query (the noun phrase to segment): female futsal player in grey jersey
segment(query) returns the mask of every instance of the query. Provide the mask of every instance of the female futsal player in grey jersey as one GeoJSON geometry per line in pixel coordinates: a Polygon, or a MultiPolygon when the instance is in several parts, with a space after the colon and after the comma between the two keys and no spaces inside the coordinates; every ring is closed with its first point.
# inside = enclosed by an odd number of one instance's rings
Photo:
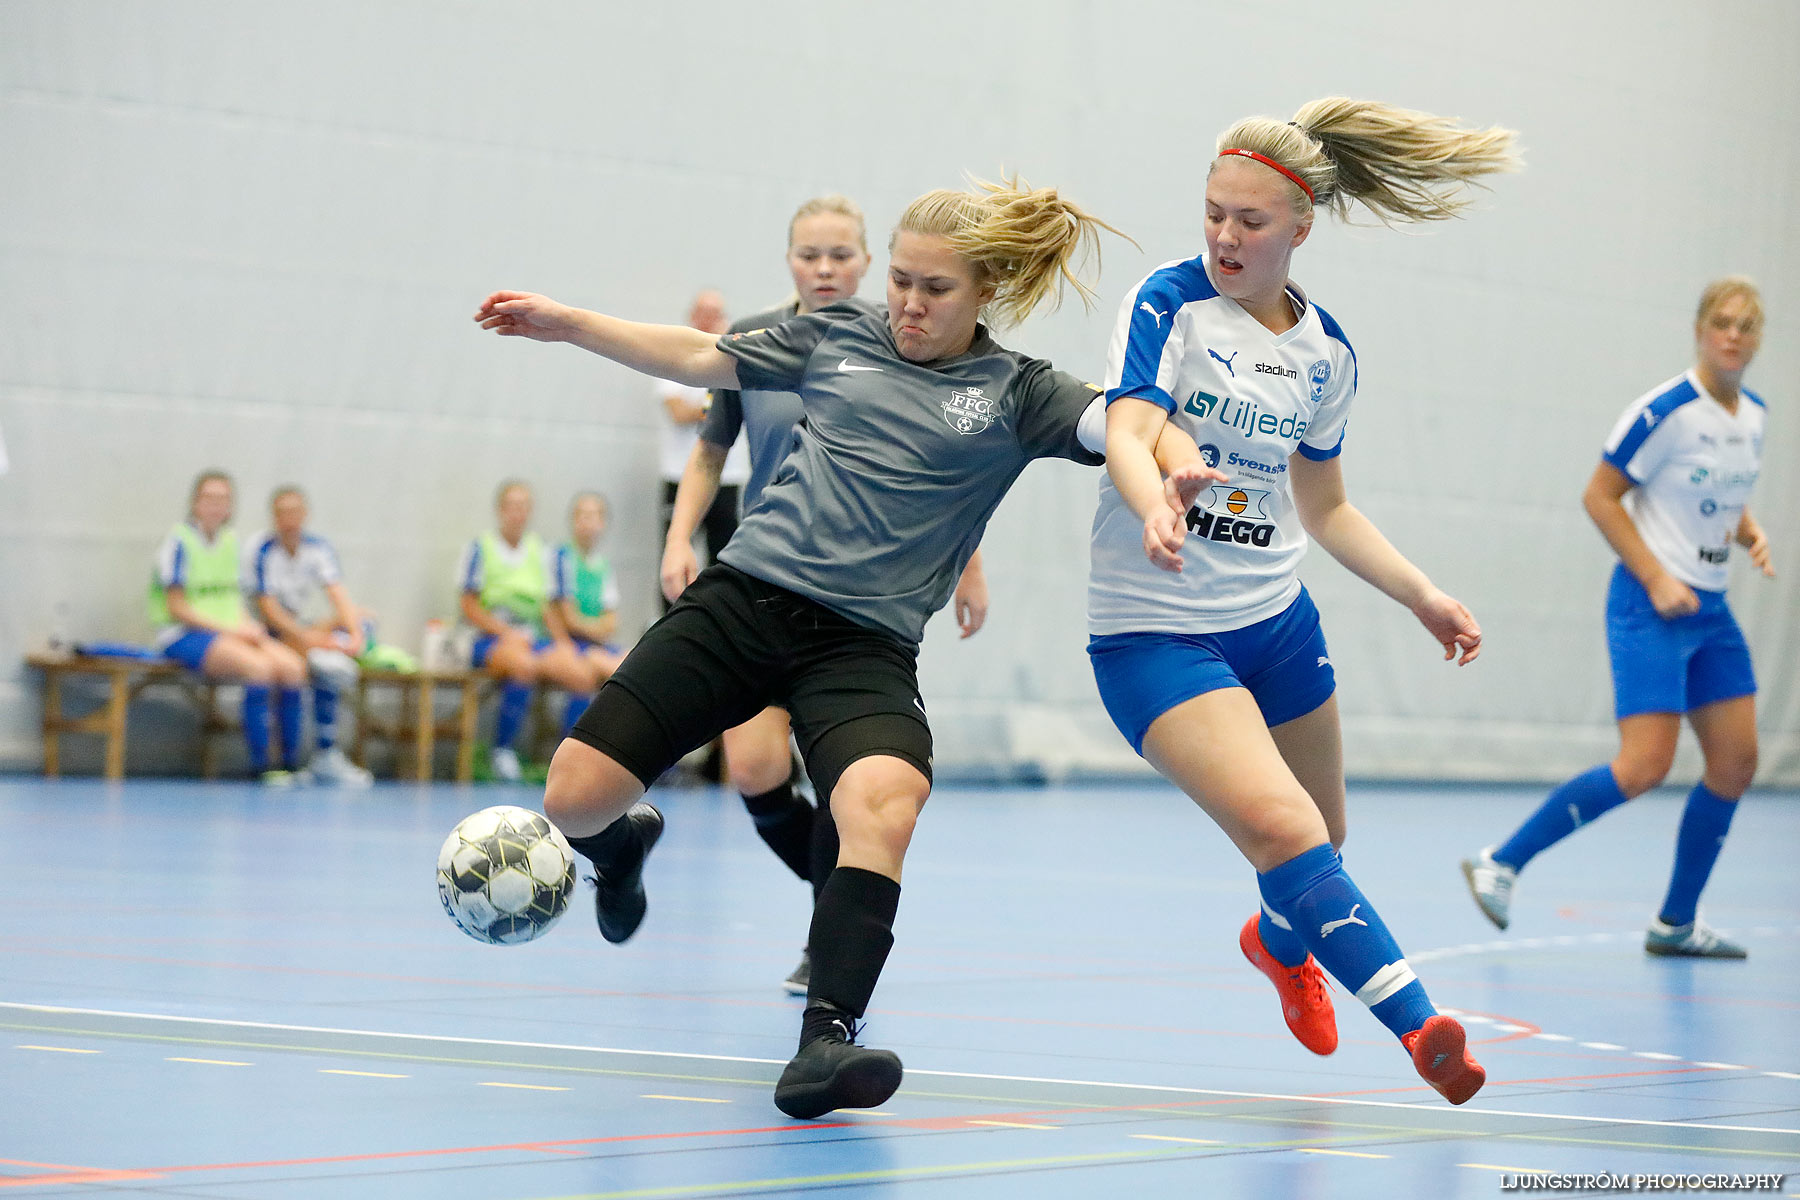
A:
{"type": "MultiPolygon", "coordinates": [[[[662,593],[671,604],[700,572],[691,539],[715,497],[728,451],[741,434],[749,450],[750,475],[742,490],[743,511],[750,512],[788,457],[804,414],[801,398],[792,392],[761,392],[747,406],[736,389],[715,389],[676,495],[661,565],[662,593]]],[[[815,900],[836,862],[839,843],[827,809],[820,811],[796,789],[788,713],[773,705],[740,726],[726,730],[721,738],[731,786],[740,794],[761,839],[797,876],[811,885],[815,900]]],[[[727,333],[758,331],[836,303],[853,302],[878,315],[881,309],[854,296],[870,263],[863,211],[846,196],[832,194],[805,200],[789,220],[785,259],[795,288],[791,300],[733,323],[727,333]]],[[[955,588],[955,613],[964,638],[977,631],[986,611],[986,584],[977,550],[955,588]]],[[[804,956],[782,985],[790,994],[805,995],[810,977],[810,957],[804,956]]]]}
{"type": "Polygon", "coordinates": [[[931,738],[916,680],[916,651],[926,618],[944,603],[1006,490],[1031,459],[1053,455],[1097,465],[1102,456],[1082,445],[1077,429],[1097,390],[1045,363],[1001,348],[978,319],[986,307],[1003,319],[1021,319],[1068,280],[1084,293],[1069,263],[1106,226],[1050,189],[988,185],[983,194],[936,190],[911,203],[891,237],[886,319],[836,305],[765,330],[715,339],[682,327],[635,324],[510,290],[488,296],[475,319],[497,333],[571,343],[647,373],[709,387],[797,391],[807,414],[795,451],[722,554],[638,644],[558,750],[546,785],[545,812],[597,866],[597,914],[605,937],[622,941],[644,915],[641,862],[661,829],[661,815],[638,798],[682,754],[775,703],[788,710],[817,793],[828,798],[842,839],[837,865],[818,896],[810,931],[812,973],[799,1050],[775,1088],[777,1107],[798,1118],[884,1103],[902,1080],[898,1056],[855,1045],[854,1034],[890,949],[904,855],[931,784],[931,738]]]}

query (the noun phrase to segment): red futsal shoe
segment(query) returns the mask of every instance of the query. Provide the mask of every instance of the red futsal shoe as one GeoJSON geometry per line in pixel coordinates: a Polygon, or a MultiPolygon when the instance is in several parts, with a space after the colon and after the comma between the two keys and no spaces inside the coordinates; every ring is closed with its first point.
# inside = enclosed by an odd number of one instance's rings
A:
{"type": "Polygon", "coordinates": [[[1421,1028],[1403,1035],[1400,1041],[1411,1055],[1418,1074],[1452,1104],[1460,1105],[1472,1098],[1485,1083],[1485,1070],[1467,1053],[1465,1029],[1451,1017],[1438,1015],[1429,1018],[1421,1028]]]}
{"type": "Polygon", "coordinates": [[[1259,917],[1253,915],[1241,929],[1239,944],[1244,956],[1274,984],[1281,1001],[1284,1019],[1293,1035],[1309,1050],[1321,1056],[1333,1054],[1339,1044],[1334,1011],[1323,973],[1311,955],[1298,967],[1286,966],[1270,955],[1261,941],[1258,930],[1259,917]]]}

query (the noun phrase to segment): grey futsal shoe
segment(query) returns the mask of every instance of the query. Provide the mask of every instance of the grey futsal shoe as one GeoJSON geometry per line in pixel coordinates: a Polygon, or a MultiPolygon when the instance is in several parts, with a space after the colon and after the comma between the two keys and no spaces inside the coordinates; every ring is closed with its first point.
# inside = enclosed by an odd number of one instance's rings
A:
{"type": "Polygon", "coordinates": [[[1645,935],[1645,949],[1647,953],[1658,956],[1735,959],[1747,959],[1747,949],[1726,939],[1696,916],[1695,920],[1684,925],[1671,926],[1658,919],[1653,920],[1645,935]]]}
{"type": "Polygon", "coordinates": [[[806,996],[809,990],[811,965],[809,948],[804,950],[800,962],[783,981],[782,986],[787,993],[794,996],[806,996]]]}
{"type": "Polygon", "coordinates": [[[1462,860],[1461,867],[1471,895],[1482,912],[1498,929],[1506,930],[1510,922],[1509,910],[1513,887],[1517,877],[1517,869],[1492,859],[1492,846],[1481,851],[1475,858],[1462,860]]]}
{"type": "Polygon", "coordinates": [[[775,1106],[791,1117],[811,1120],[841,1108],[875,1108],[886,1102],[899,1088],[904,1073],[899,1057],[890,1051],[871,1049],[854,1044],[855,1026],[846,1018],[834,1023],[834,1031],[816,1038],[804,1045],[783,1071],[774,1092],[775,1106]]]}
{"type": "Polygon", "coordinates": [[[597,923],[604,939],[616,944],[625,942],[637,931],[647,911],[647,898],[642,880],[643,867],[651,850],[661,836],[664,825],[662,814],[652,805],[641,801],[633,805],[625,817],[638,848],[621,856],[621,861],[598,870],[590,881],[594,884],[597,923]]]}

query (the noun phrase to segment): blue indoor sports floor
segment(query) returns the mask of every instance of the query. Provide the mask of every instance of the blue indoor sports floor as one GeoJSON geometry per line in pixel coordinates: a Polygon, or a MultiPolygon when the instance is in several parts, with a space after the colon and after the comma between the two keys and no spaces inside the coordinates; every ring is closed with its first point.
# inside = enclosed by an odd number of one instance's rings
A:
{"type": "Polygon", "coordinates": [[[532,789],[381,786],[367,793],[160,781],[115,784],[0,777],[6,844],[0,943],[0,1196],[284,1198],[853,1196],[912,1197],[1494,1197],[1522,1173],[1641,1175],[1796,1174],[1767,1195],[1800,1196],[1800,796],[1755,791],[1735,823],[1702,911],[1752,948],[1743,963],[1647,958],[1640,935],[1664,887],[1681,793],[1649,795],[1545,855],[1522,878],[1510,934],[1497,935],[1467,899],[1456,860],[1501,835],[1542,797],[1539,788],[1352,788],[1348,861],[1438,1003],[1465,1020],[1490,1083],[1467,1107],[1450,1108],[1416,1078],[1399,1046],[1351,997],[1336,992],[1342,1047],[1317,1059],[1287,1035],[1270,986],[1240,958],[1235,935],[1256,904],[1252,875],[1221,835],[1166,785],[1035,789],[942,787],[926,809],[910,859],[893,952],[865,1036],[906,1060],[904,1088],[885,1108],[801,1123],[772,1107],[770,1086],[793,1048],[800,1002],[779,990],[805,939],[808,892],[761,847],[735,796],[705,789],[657,791],[670,825],[649,866],[650,915],[633,943],[609,947],[594,930],[585,887],[568,917],[538,943],[502,949],[467,940],[442,913],[432,880],[438,843],[458,818],[489,803],[539,804],[532,789]]]}

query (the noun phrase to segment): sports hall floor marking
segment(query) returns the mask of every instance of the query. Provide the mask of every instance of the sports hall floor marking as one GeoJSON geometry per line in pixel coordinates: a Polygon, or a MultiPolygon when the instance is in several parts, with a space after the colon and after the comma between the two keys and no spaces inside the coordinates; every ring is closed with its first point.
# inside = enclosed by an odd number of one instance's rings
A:
{"type": "Polygon", "coordinates": [[[33,1044],[18,1044],[13,1048],[23,1050],[75,1054],[101,1054],[100,1050],[33,1044]]]}
{"type": "MultiPolygon", "coordinates": [[[[707,1130],[482,1147],[442,1147],[262,1163],[213,1163],[131,1169],[71,1168],[72,1174],[0,1180],[0,1188],[122,1179],[152,1179],[175,1173],[429,1158],[522,1150],[554,1154],[590,1154],[607,1144],[784,1133],[802,1138],[816,1131],[849,1128],[948,1128],[1049,1114],[1063,1120],[1077,1112],[1212,1117],[1240,1123],[1328,1125],[1345,1130],[1342,1139],[1481,1137],[1616,1148],[1800,1160],[1800,1151],[1721,1144],[1747,1134],[1800,1136],[1800,1129],[1491,1109],[1449,1109],[1433,1100],[1420,1103],[1374,1100],[1351,1095],[1305,1095],[918,1070],[909,1077],[1155,1095],[1154,1103],[1083,1104],[1051,1096],[1036,1099],[1050,1111],[991,1113],[984,1118],[895,1118],[877,1112],[849,1121],[776,1126],[753,1130],[707,1130]],[[1481,1129],[1485,1118],[1541,1123],[1568,1122],[1634,1136],[1609,1138],[1566,1136],[1502,1127],[1481,1129]],[[1309,1105],[1308,1114],[1244,1111],[1245,1104],[1309,1105]],[[1721,1141],[1669,1139],[1662,1130],[1711,1135],[1721,1141]],[[1363,1121],[1345,1120],[1354,1110],[1370,1114],[1363,1121]],[[1400,1118],[1391,1124],[1374,1120],[1381,1113],[1400,1118]]],[[[0,1013],[8,1011],[61,1021],[58,1025],[11,1023],[11,1028],[127,1040],[245,1045],[285,1052],[343,1054],[454,1065],[561,1071],[598,1076],[652,1077],[769,1086],[777,1060],[352,1030],[142,1013],[124,1013],[0,1002],[0,1013]],[[653,1069],[626,1070],[570,1066],[561,1062],[519,1061],[530,1054],[614,1055],[656,1062],[725,1062],[769,1068],[757,1079],[720,1079],[653,1069]],[[486,1056],[405,1053],[353,1043],[477,1047],[528,1052],[509,1061],[486,1056]],[[255,1031],[274,1036],[269,1041],[237,1041],[137,1032],[130,1025],[255,1031]]],[[[781,1187],[935,1175],[939,1177],[1162,1157],[1207,1156],[1198,1147],[1215,1144],[1212,1154],[1321,1148],[1317,1132],[1302,1140],[1227,1143],[1132,1134],[1126,1136],[1173,1143],[1155,1150],[1001,1160],[862,1173],[591,1194],[594,1200],[705,1195],[731,1189],[765,1191],[781,1187]]],[[[901,1097],[969,1104],[1019,1104],[1022,1096],[970,1094],[969,1090],[934,1093],[910,1086],[901,1097]]],[[[1680,1074],[1681,1068],[1637,1075],[1680,1074]]]]}
{"type": "Polygon", "coordinates": [[[248,1067],[255,1064],[246,1061],[209,1059],[205,1058],[172,1056],[165,1058],[165,1061],[205,1065],[210,1065],[236,1067],[248,1067]]]}

